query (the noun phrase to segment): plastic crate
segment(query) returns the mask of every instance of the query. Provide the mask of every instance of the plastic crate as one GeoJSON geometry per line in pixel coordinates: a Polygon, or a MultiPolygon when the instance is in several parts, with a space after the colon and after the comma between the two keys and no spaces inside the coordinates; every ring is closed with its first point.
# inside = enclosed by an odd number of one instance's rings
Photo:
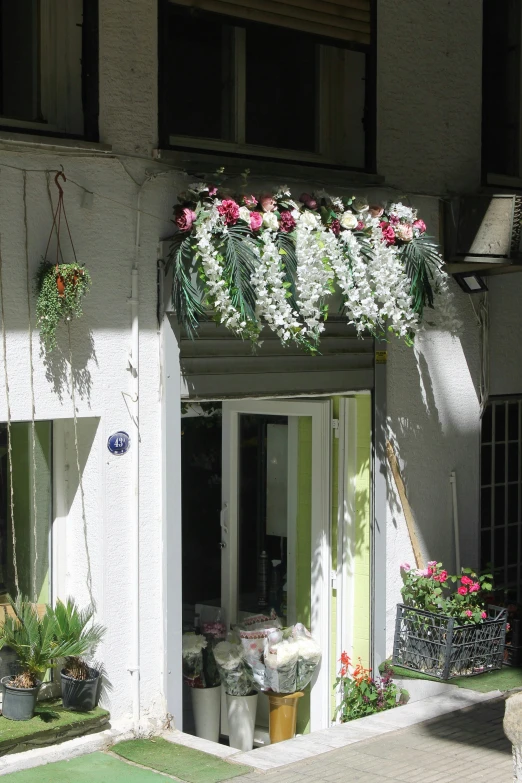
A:
{"type": "Polygon", "coordinates": [[[501,668],[504,660],[507,614],[506,608],[488,606],[488,619],[478,624],[462,624],[455,618],[415,609],[399,603],[397,610],[393,656],[393,664],[429,675],[444,680],[459,676],[470,676],[501,668]]]}

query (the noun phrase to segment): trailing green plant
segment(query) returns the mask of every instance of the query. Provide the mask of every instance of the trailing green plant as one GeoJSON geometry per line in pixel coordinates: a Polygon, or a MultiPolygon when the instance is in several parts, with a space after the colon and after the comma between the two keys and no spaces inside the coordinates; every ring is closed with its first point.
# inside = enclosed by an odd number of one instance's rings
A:
{"type": "Polygon", "coordinates": [[[378,712],[384,711],[400,705],[408,700],[408,692],[398,687],[392,680],[392,668],[386,663],[381,677],[373,677],[371,669],[365,668],[360,661],[354,667],[347,653],[343,652],[340,659],[341,667],[334,686],[340,690],[340,702],[336,709],[336,713],[343,723],[378,712]]]}
{"type": "Polygon", "coordinates": [[[9,604],[11,612],[7,612],[0,628],[0,648],[9,647],[15,652],[18,660],[19,672],[11,682],[12,686],[20,688],[31,688],[36,686],[43,678],[48,670],[56,665],[57,659],[77,654],[80,648],[76,640],[60,638],[57,632],[55,615],[51,607],[47,606],[44,614],[40,618],[35,604],[25,597],[19,596],[14,601],[9,597],[9,604]]]}
{"type": "Polygon", "coordinates": [[[82,301],[91,284],[91,277],[89,272],[85,267],[78,264],[52,264],[44,259],[39,267],[36,280],[37,296],[36,312],[37,323],[44,346],[50,352],[56,345],[56,332],[60,321],[68,321],[82,316],[82,301]]]}
{"type": "Polygon", "coordinates": [[[54,609],[56,643],[69,644],[74,650],[73,654],[66,655],[64,670],[65,674],[77,680],[85,680],[90,678],[90,668],[84,657],[88,655],[93,655],[98,645],[102,640],[106,630],[101,624],[91,623],[94,616],[94,609],[91,605],[85,609],[80,609],[73,598],[68,598],[66,603],[58,600],[54,609]]]}

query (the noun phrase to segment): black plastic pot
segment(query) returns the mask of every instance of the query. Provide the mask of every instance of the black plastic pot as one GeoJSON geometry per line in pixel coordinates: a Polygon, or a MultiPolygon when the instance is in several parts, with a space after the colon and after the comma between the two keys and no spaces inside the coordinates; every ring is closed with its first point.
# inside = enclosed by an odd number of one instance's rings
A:
{"type": "Polygon", "coordinates": [[[65,674],[63,669],[61,672],[61,685],[63,705],[65,709],[76,711],[91,711],[96,705],[100,672],[94,669],[89,669],[90,678],[86,680],[78,680],[65,674]]]}
{"type": "Polygon", "coordinates": [[[6,719],[18,721],[30,720],[34,716],[34,712],[38,694],[41,684],[40,680],[34,688],[19,688],[11,686],[10,684],[14,677],[12,675],[0,679],[3,691],[2,714],[6,719]]]}

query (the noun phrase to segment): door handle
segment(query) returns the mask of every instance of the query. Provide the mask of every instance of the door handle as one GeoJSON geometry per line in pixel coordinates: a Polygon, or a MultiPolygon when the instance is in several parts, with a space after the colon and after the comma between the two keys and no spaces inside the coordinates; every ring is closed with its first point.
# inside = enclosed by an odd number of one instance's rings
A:
{"type": "Polygon", "coordinates": [[[226,548],[226,542],[221,541],[220,543],[219,541],[219,547],[222,549],[226,548]]]}

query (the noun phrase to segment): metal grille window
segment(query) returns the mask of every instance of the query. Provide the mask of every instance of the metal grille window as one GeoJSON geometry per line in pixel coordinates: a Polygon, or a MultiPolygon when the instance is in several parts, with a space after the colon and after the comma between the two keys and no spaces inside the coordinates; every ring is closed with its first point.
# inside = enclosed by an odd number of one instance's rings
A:
{"type": "Polygon", "coordinates": [[[522,538],[521,527],[521,489],[522,399],[512,398],[506,400],[492,400],[485,410],[482,422],[481,455],[481,567],[493,569],[495,584],[508,590],[520,602],[522,595],[521,551],[522,538]]]}

